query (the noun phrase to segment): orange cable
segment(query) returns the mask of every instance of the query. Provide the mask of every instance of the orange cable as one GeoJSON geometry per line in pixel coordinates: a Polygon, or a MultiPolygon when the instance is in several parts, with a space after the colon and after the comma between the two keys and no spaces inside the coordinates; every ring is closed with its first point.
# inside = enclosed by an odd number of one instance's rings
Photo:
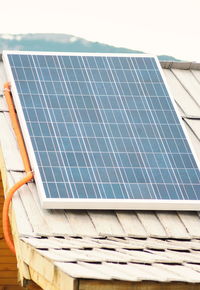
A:
{"type": "Polygon", "coordinates": [[[6,195],[3,207],[3,214],[2,218],[3,226],[3,231],[5,240],[8,246],[13,253],[15,253],[15,249],[13,241],[11,235],[9,223],[9,209],[12,198],[15,192],[22,186],[28,182],[32,179],[33,179],[33,173],[31,170],[31,168],[28,156],[24,142],[22,134],[15,109],[12,98],[10,90],[10,85],[11,84],[7,83],[4,86],[4,94],[7,102],[13,128],[16,135],[17,140],[19,147],[25,170],[27,174],[24,178],[19,181],[10,189],[9,190],[6,195]]]}
{"type": "Polygon", "coordinates": [[[13,128],[17,139],[17,141],[23,162],[26,173],[31,171],[31,167],[29,161],[28,155],[26,149],[19,124],[17,116],[13,102],[10,90],[10,86],[7,82],[4,86],[4,96],[5,96],[9,111],[13,128]]]}
{"type": "Polygon", "coordinates": [[[2,219],[3,225],[3,232],[5,240],[7,244],[11,251],[15,254],[15,249],[13,241],[11,237],[11,235],[9,223],[9,216],[8,218],[9,212],[9,207],[13,196],[16,191],[22,186],[32,179],[33,179],[33,175],[32,172],[28,172],[30,173],[27,173],[26,177],[25,177],[19,181],[10,189],[6,195],[6,196],[3,207],[3,215],[2,219]]]}

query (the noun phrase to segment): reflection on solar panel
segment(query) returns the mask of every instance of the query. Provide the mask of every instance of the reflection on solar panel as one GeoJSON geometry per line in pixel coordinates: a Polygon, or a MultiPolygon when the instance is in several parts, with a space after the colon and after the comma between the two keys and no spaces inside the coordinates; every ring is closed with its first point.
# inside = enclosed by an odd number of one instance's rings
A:
{"type": "Polygon", "coordinates": [[[14,100],[19,117],[43,207],[50,208],[68,208],[159,209],[200,209],[200,173],[165,85],[160,67],[156,58],[143,55],[134,55],[62,54],[6,52],[4,58],[11,83],[14,100]]]}

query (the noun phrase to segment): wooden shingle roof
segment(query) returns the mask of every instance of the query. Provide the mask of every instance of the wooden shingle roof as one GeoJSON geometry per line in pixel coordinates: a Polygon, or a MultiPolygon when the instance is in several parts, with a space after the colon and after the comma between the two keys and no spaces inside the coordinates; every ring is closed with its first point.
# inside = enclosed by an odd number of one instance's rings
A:
{"type": "MultiPolygon", "coordinates": [[[[31,182],[23,187],[15,194],[12,205],[14,219],[13,224],[19,265],[24,264],[29,268],[29,273],[21,268],[22,276],[27,277],[33,270],[31,278],[35,277],[34,272],[39,274],[49,283],[53,285],[57,271],[73,280],[79,279],[137,281],[156,281],[164,282],[175,281],[195,283],[200,283],[200,221],[199,212],[153,211],[131,211],[59,210],[45,210],[41,208],[35,184],[31,182]],[[40,266],[37,261],[41,261],[40,266]]],[[[200,160],[200,65],[191,63],[179,63],[163,62],[162,66],[171,92],[178,106],[180,113],[197,156],[200,160]]],[[[24,168],[11,125],[8,110],[2,94],[0,100],[0,142],[1,146],[0,163],[5,191],[24,176],[24,168]]],[[[2,62],[0,64],[0,84],[3,89],[3,83],[6,79],[2,62]]]]}

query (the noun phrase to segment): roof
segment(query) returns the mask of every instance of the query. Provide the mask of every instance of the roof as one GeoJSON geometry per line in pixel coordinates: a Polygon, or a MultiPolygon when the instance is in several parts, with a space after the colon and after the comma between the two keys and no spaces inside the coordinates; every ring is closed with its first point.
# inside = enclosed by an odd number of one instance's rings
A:
{"type": "MultiPolygon", "coordinates": [[[[166,282],[173,281],[178,281],[196,283],[200,283],[200,219],[199,212],[171,211],[139,211],[67,210],[45,210],[41,208],[35,184],[31,182],[20,189],[14,196],[12,206],[14,214],[19,245],[18,259],[31,267],[34,271],[39,272],[51,283],[56,269],[60,271],[69,277],[106,280],[139,281],[149,280],[166,282]],[[33,260],[34,255],[53,266],[51,275],[40,265],[33,260]]],[[[200,64],[190,63],[162,62],[162,66],[171,92],[178,106],[180,113],[197,156],[200,161],[200,64]]],[[[24,168],[10,121],[7,106],[1,94],[0,101],[0,142],[1,146],[0,163],[5,190],[24,176],[24,168]]],[[[2,87],[6,79],[3,65],[1,61],[0,66],[0,86],[2,87]]]]}

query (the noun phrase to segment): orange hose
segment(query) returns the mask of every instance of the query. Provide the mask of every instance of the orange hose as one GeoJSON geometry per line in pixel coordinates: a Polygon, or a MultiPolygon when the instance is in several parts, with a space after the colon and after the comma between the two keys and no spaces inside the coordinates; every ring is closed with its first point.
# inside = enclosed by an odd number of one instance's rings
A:
{"type": "Polygon", "coordinates": [[[15,250],[13,241],[11,235],[9,223],[9,207],[13,196],[16,191],[17,190],[32,179],[33,179],[33,173],[32,173],[30,164],[28,156],[24,142],[22,134],[15,109],[10,91],[10,86],[8,82],[4,86],[4,94],[7,102],[13,128],[16,135],[17,140],[19,147],[25,170],[27,174],[23,179],[19,181],[10,189],[6,195],[3,207],[3,215],[2,219],[3,225],[3,231],[5,240],[8,246],[13,253],[15,253],[15,250]]]}
{"type": "Polygon", "coordinates": [[[15,109],[10,91],[10,87],[9,83],[6,83],[4,86],[4,96],[5,96],[9,111],[13,128],[17,139],[17,141],[23,162],[25,169],[26,172],[30,172],[31,170],[30,162],[29,161],[28,156],[24,142],[18,120],[17,115],[15,109]]]}
{"type": "Polygon", "coordinates": [[[28,182],[32,179],[33,179],[33,175],[32,172],[28,172],[26,177],[19,181],[10,189],[6,195],[6,198],[4,202],[3,211],[3,231],[5,240],[8,246],[13,253],[15,253],[14,243],[13,242],[11,236],[10,228],[9,223],[9,217],[8,219],[9,209],[10,203],[15,192],[22,186],[28,182]]]}

